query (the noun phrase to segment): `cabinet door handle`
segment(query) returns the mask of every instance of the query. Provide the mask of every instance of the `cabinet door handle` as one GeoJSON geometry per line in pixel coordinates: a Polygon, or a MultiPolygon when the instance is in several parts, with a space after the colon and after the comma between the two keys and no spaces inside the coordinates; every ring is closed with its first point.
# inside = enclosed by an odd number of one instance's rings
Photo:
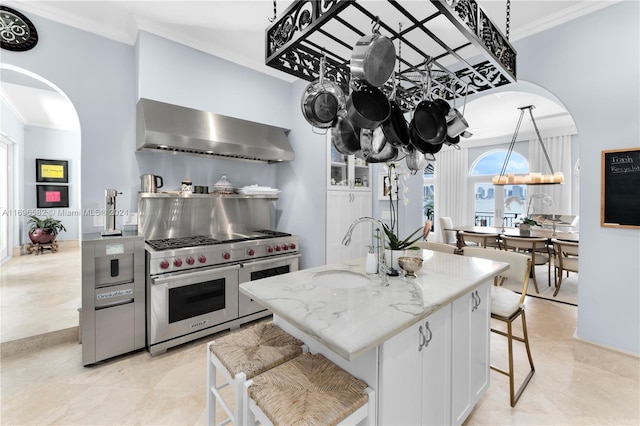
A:
{"type": "Polygon", "coordinates": [[[425,346],[429,346],[427,345],[431,342],[433,335],[432,330],[431,332],[429,325],[429,321],[425,322],[425,329],[428,333],[428,337],[425,336],[426,339],[424,347],[425,346]]]}
{"type": "Polygon", "coordinates": [[[476,307],[475,291],[471,293],[472,301],[472,312],[475,311],[476,307]]]}
{"type": "Polygon", "coordinates": [[[419,331],[419,351],[428,346],[433,337],[432,332],[429,327],[429,321],[425,322],[424,327],[421,324],[418,329],[419,331]]]}
{"type": "Polygon", "coordinates": [[[418,329],[419,333],[419,346],[418,350],[421,351],[424,346],[426,346],[426,337],[424,334],[422,325],[420,325],[418,329]]]}
{"type": "Polygon", "coordinates": [[[480,305],[482,300],[477,290],[475,292],[477,300],[476,310],[480,305]]]}

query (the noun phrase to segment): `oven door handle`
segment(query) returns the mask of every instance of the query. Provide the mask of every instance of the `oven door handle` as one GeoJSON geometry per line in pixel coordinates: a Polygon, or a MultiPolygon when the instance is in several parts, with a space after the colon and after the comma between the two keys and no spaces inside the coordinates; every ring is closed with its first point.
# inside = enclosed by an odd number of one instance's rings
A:
{"type": "Polygon", "coordinates": [[[272,263],[278,261],[287,261],[296,258],[300,258],[301,254],[293,254],[295,255],[281,256],[276,256],[254,261],[244,261],[240,263],[240,267],[243,268],[246,266],[259,266],[259,265],[272,263]]]}
{"type": "Polygon", "coordinates": [[[151,278],[151,285],[158,285],[163,284],[169,282],[174,282],[178,278],[190,278],[188,279],[203,277],[221,273],[234,270],[238,270],[240,266],[236,264],[230,266],[214,268],[198,271],[192,271],[176,273],[167,274],[160,277],[155,277],[151,278]]]}

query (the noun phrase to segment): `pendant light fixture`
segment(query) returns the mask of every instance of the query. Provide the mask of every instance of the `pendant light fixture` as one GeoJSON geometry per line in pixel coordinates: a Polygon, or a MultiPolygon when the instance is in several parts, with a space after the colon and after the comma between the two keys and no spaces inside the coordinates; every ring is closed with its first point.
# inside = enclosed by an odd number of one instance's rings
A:
{"type": "Polygon", "coordinates": [[[507,152],[503,166],[499,175],[493,176],[492,181],[494,185],[520,184],[531,185],[538,185],[559,184],[564,182],[564,176],[562,172],[555,172],[552,166],[548,155],[532,112],[534,105],[528,105],[530,106],[520,107],[521,113],[515,129],[515,131],[507,152]],[[531,172],[526,175],[516,175],[512,173],[505,174],[509,160],[515,144],[525,111],[529,112],[538,140],[543,152],[551,174],[543,174],[539,172],[531,172]]]}

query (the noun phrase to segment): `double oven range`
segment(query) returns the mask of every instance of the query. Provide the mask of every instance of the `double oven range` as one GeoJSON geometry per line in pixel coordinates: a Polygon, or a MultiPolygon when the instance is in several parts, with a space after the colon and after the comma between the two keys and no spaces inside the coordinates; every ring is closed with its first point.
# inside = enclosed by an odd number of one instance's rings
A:
{"type": "Polygon", "coordinates": [[[242,324],[271,314],[263,306],[240,292],[238,284],[299,270],[299,237],[259,227],[270,223],[271,198],[227,197],[208,195],[174,196],[162,194],[141,194],[139,198],[139,227],[145,236],[146,262],[146,287],[147,347],[152,355],[163,353],[169,348],[222,330],[237,328],[242,324]],[[168,215],[162,215],[164,209],[168,215]]]}

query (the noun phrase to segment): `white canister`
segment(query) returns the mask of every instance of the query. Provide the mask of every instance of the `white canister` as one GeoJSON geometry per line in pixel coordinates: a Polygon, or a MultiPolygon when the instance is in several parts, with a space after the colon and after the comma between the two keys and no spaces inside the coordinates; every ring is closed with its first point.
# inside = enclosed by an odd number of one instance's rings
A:
{"type": "Polygon", "coordinates": [[[181,185],[181,189],[182,193],[192,193],[193,191],[193,186],[191,180],[187,178],[184,178],[181,185]]]}

